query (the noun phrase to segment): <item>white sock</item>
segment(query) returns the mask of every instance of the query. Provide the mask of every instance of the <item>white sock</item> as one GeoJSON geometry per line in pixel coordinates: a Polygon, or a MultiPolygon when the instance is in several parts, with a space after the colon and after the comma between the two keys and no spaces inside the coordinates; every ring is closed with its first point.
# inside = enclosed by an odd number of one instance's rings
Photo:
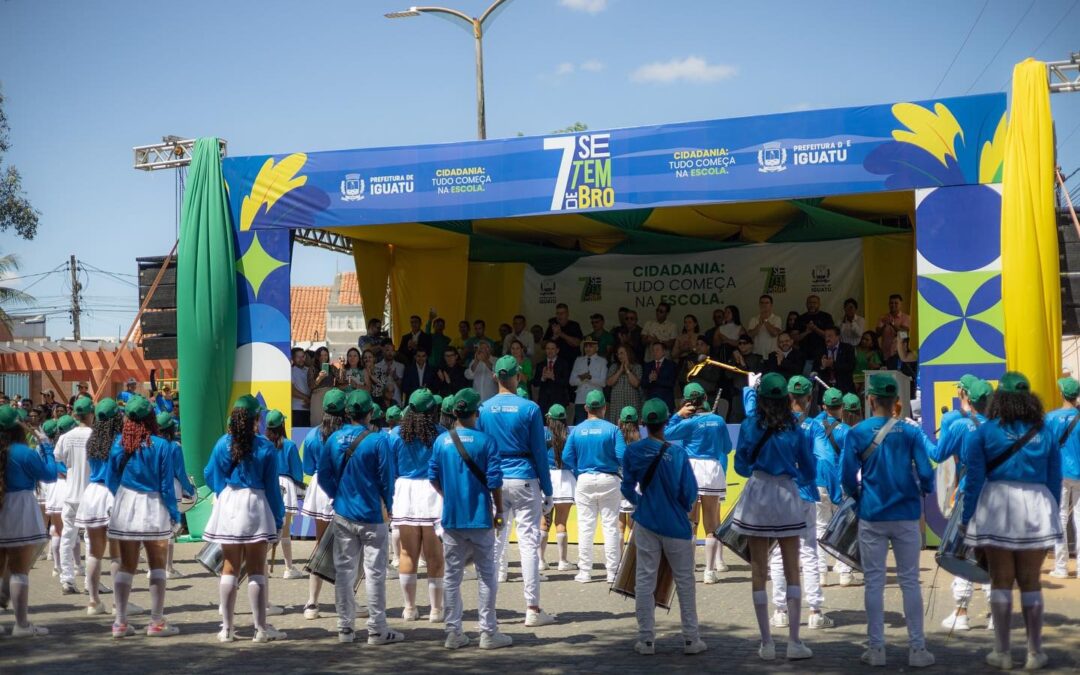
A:
{"type": "Polygon", "coordinates": [[[543,528],[540,532],[540,562],[541,568],[546,567],[546,549],[548,544],[549,534],[549,530],[543,528]]]}
{"type": "Polygon", "coordinates": [[[1028,653],[1037,653],[1041,651],[1041,637],[1044,605],[1043,600],[1043,595],[1041,591],[1030,591],[1020,593],[1023,617],[1025,621],[1027,636],[1028,653]]]}
{"type": "Polygon", "coordinates": [[[293,566],[292,547],[292,542],[291,538],[282,538],[280,541],[282,554],[286,568],[290,568],[293,566]]]}
{"type": "Polygon", "coordinates": [[[53,566],[55,570],[61,570],[60,559],[60,551],[61,539],[59,535],[54,535],[50,537],[50,551],[52,556],[53,566]]]}
{"type": "Polygon", "coordinates": [[[801,618],[801,586],[797,585],[788,585],[786,593],[788,614],[789,616],[789,640],[793,642],[799,642],[799,626],[801,618]]]}
{"type": "Polygon", "coordinates": [[[428,579],[428,588],[429,600],[432,612],[443,609],[444,589],[444,579],[441,577],[428,579]]]}
{"type": "Polygon", "coordinates": [[[220,610],[222,618],[222,628],[230,631],[233,629],[234,619],[235,605],[237,593],[237,580],[235,575],[222,575],[219,582],[220,610]]]}
{"type": "Polygon", "coordinates": [[[724,564],[723,556],[724,548],[723,544],[717,539],[717,544],[715,548],[715,566],[719,567],[724,564]]]}
{"type": "Polygon", "coordinates": [[[127,625],[127,606],[132,586],[133,574],[122,571],[117,571],[114,576],[114,599],[116,611],[116,621],[117,625],[127,625]]]}
{"type": "Polygon", "coordinates": [[[93,556],[88,556],[86,564],[86,581],[85,585],[90,597],[91,604],[95,606],[99,604],[99,588],[101,572],[101,559],[93,556]]]}
{"type": "Polygon", "coordinates": [[[704,549],[705,551],[705,572],[715,571],[715,550],[717,547],[718,542],[713,535],[709,534],[705,537],[704,549]]]}
{"type": "Polygon", "coordinates": [[[25,574],[11,574],[10,579],[11,598],[15,615],[16,625],[20,627],[27,627],[28,621],[29,576],[25,574]]]}
{"type": "Polygon", "coordinates": [[[267,574],[262,577],[264,578],[266,606],[270,607],[271,604],[270,599],[270,578],[267,574]]]}
{"type": "Polygon", "coordinates": [[[249,596],[249,600],[252,610],[255,627],[258,631],[266,631],[266,603],[267,599],[266,588],[266,577],[263,575],[250,575],[248,589],[249,596]]]}
{"type": "Polygon", "coordinates": [[[323,580],[315,574],[311,574],[309,577],[309,598],[307,604],[317,606],[322,585],[323,580]]]}
{"type": "Polygon", "coordinates": [[[565,532],[557,532],[556,536],[559,559],[559,563],[568,562],[568,534],[565,532]]]}
{"type": "Polygon", "coordinates": [[[414,572],[414,574],[399,574],[399,582],[403,593],[404,601],[404,605],[407,610],[415,607],[415,603],[417,576],[414,572]]]}
{"type": "Polygon", "coordinates": [[[1012,589],[992,589],[990,602],[991,614],[994,621],[996,648],[997,652],[1008,653],[1010,646],[1010,630],[1012,603],[1012,589]]]}
{"type": "Polygon", "coordinates": [[[149,585],[151,600],[151,618],[152,622],[157,623],[164,621],[164,617],[163,613],[166,588],[166,570],[161,568],[149,570],[149,585]]]}
{"type": "Polygon", "coordinates": [[[768,597],[766,591],[762,590],[752,592],[754,608],[761,636],[761,642],[767,644],[772,642],[770,631],[768,612],[768,597]]]}

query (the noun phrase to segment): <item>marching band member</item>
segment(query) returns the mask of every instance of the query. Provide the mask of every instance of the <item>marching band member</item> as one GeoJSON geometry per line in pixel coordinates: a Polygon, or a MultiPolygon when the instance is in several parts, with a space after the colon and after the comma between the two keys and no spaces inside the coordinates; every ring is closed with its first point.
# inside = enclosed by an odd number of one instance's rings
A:
{"type": "Polygon", "coordinates": [[[816,473],[812,438],[800,429],[790,407],[787,382],[780,373],[768,373],[761,377],[757,391],[748,386],[744,391],[744,407],[749,415],[741,426],[735,456],[735,471],[748,479],[733,514],[732,529],[748,537],[751,557],[753,601],[761,638],[758,654],[764,660],[775,660],[775,645],[771,636],[765,589],[771,539],[778,539],[787,584],[786,593],[789,619],[789,639],[786,652],[787,659],[809,659],[813,652],[799,640],[801,601],[798,560],[801,535],[805,535],[808,525],[799,492],[800,486],[813,485],[816,473]]]}
{"type": "Polygon", "coordinates": [[[1001,377],[998,390],[991,399],[987,422],[965,437],[963,452],[968,470],[964,493],[963,521],[966,527],[966,544],[983,548],[987,558],[991,580],[991,611],[993,615],[996,646],[985,658],[989,665],[1003,669],[1011,669],[1012,661],[1009,649],[1013,584],[1019,585],[1023,617],[1027,633],[1027,671],[1042,668],[1048,660],[1041,644],[1043,609],[1040,575],[1047,549],[1059,542],[1062,536],[1059,519],[1055,517],[1062,485],[1061,456],[1058,447],[1057,428],[1045,426],[1040,400],[1031,392],[1027,378],[1020,373],[1008,372],[1001,377]]]}
{"type": "Polygon", "coordinates": [[[696,533],[699,516],[704,520],[705,540],[705,569],[702,580],[706,585],[720,582],[716,572],[724,572],[728,569],[722,558],[722,548],[714,534],[720,522],[719,508],[726,495],[726,477],[728,456],[732,450],[731,440],[723,417],[710,411],[709,404],[704,388],[698,382],[690,382],[683,390],[684,404],[669,421],[665,433],[666,438],[673,441],[682,441],[697,481],[699,501],[692,507],[691,518],[696,533]]]}
{"type": "Polygon", "coordinates": [[[428,469],[430,482],[443,498],[442,522],[446,569],[446,649],[455,649],[468,645],[471,639],[461,630],[463,605],[460,588],[466,561],[472,559],[478,570],[478,613],[481,649],[494,649],[511,646],[513,639],[499,631],[496,615],[497,584],[494,551],[496,533],[502,525],[501,506],[502,469],[498,449],[492,437],[476,430],[480,396],[474,389],[466,388],[447,398],[457,423],[438,437],[434,445],[428,469]]]}
{"type": "Polygon", "coordinates": [[[923,606],[919,581],[919,560],[921,545],[920,520],[923,496],[934,492],[934,473],[928,457],[934,445],[917,425],[892,417],[899,389],[891,374],[877,373],[869,376],[867,390],[874,415],[852,428],[845,438],[842,469],[842,481],[845,492],[858,501],[858,540],[865,581],[864,595],[868,624],[869,646],[860,659],[870,666],[884,666],[886,658],[884,646],[884,590],[888,549],[891,544],[895,557],[909,639],[908,666],[923,667],[933,665],[935,658],[926,650],[923,629],[923,606]]]}
{"type": "Polygon", "coordinates": [[[285,511],[283,525],[279,536],[285,568],[282,575],[282,579],[297,579],[305,577],[306,573],[294,567],[292,552],[291,527],[294,516],[299,512],[298,499],[304,488],[302,463],[298,448],[294,442],[286,436],[285,429],[286,416],[278,410],[270,410],[266,416],[266,437],[276,449],[278,480],[285,511]]]}
{"type": "Polygon", "coordinates": [[[643,403],[642,418],[648,430],[648,437],[634,443],[626,449],[622,459],[621,494],[636,507],[633,516],[635,523],[634,537],[637,555],[635,586],[635,609],[639,635],[634,647],[639,655],[655,654],[654,595],[661,558],[666,558],[672,570],[679,602],[684,654],[691,655],[707,651],[707,645],[700,639],[696,609],[694,563],[695,544],[693,526],[687,515],[698,497],[694,472],[685,450],[665,440],[665,427],[669,414],[667,406],[662,400],[653,398],[643,403]]]}
{"type": "MultiPolygon", "coordinates": [[[[637,409],[632,406],[624,406],[620,412],[619,417],[619,428],[626,446],[641,440],[641,433],[639,423],[639,415],[637,409]]],[[[620,501],[619,526],[620,534],[620,541],[624,543],[627,541],[627,534],[631,527],[632,514],[634,510],[633,504],[623,497],[620,501]]]]}
{"type": "Polygon", "coordinates": [[[863,420],[862,411],[862,403],[860,397],[853,393],[846,393],[843,397],[843,420],[850,428],[857,424],[863,420]]]}
{"type": "Polygon", "coordinates": [[[401,408],[395,405],[389,407],[385,412],[385,418],[387,425],[387,431],[391,430],[399,424],[403,416],[403,412],[401,408]]]}
{"type": "MultiPolygon", "coordinates": [[[[554,404],[549,408],[546,418],[545,440],[547,445],[548,468],[553,492],[552,497],[554,504],[552,519],[555,525],[558,554],[557,571],[569,571],[577,569],[577,565],[568,560],[568,535],[566,527],[576,488],[576,480],[572,471],[564,464],[563,455],[568,436],[568,432],[566,424],[567,414],[565,407],[560,404],[554,404]]],[[[544,516],[541,532],[541,568],[545,567],[544,558],[551,522],[544,516]]]]}
{"type": "MultiPolygon", "coordinates": [[[[947,461],[951,457],[956,457],[957,488],[958,494],[962,494],[965,486],[966,473],[961,452],[965,437],[986,422],[985,414],[992,391],[990,385],[976,377],[965,375],[961,380],[958,390],[960,410],[950,412],[943,416],[938,442],[929,455],[931,460],[939,464],[947,461]]],[[[941,622],[944,628],[955,631],[970,630],[968,608],[973,594],[974,584],[957,576],[952,583],[953,598],[956,604],[955,609],[941,622]]],[[[989,596],[989,586],[986,590],[989,596]]]]}
{"type": "Polygon", "coordinates": [[[439,420],[439,425],[444,429],[448,429],[454,426],[455,420],[453,410],[454,396],[446,396],[439,404],[440,413],[439,420]]]}
{"type": "Polygon", "coordinates": [[[418,561],[422,553],[427,565],[427,575],[430,609],[428,620],[433,623],[440,623],[444,620],[443,597],[444,582],[442,548],[439,537],[442,508],[441,498],[431,485],[427,475],[433,444],[442,429],[431,420],[437,409],[432,393],[427,389],[418,389],[411,393],[401,424],[390,433],[390,449],[395,475],[393,520],[400,534],[401,547],[398,574],[404,600],[403,618],[407,621],[416,621],[419,615],[416,605],[416,593],[418,561]]]}
{"type": "Polygon", "coordinates": [[[112,632],[114,639],[133,635],[135,631],[128,623],[127,607],[141,547],[145,548],[149,567],[151,606],[151,620],[145,631],[148,637],[167,637],[178,633],[180,629],[166,621],[164,614],[167,544],[180,520],[173,484],[174,475],[173,458],[170,444],[157,435],[157,424],[151,403],[140,395],[131,395],[124,406],[125,418],[120,436],[115,439],[108,461],[106,481],[113,498],[107,532],[108,538],[120,541],[120,570],[113,579],[116,609],[112,632]]]}
{"type": "MultiPolygon", "coordinates": [[[[819,451],[824,450],[817,457],[817,484],[820,500],[817,505],[816,533],[818,538],[822,537],[830,521],[843,499],[843,494],[840,482],[840,470],[844,438],[850,426],[843,422],[843,392],[834,388],[828,388],[823,395],[823,414],[822,425],[827,443],[823,448],[815,448],[819,451]]],[[[833,570],[838,573],[840,586],[850,586],[853,580],[851,567],[839,560],[833,560],[833,570]]],[[[828,586],[828,556],[824,550],[819,548],[819,584],[823,587],[828,586]]]]}
{"type": "Polygon", "coordinates": [[[477,428],[494,439],[499,450],[504,479],[502,489],[503,517],[505,522],[496,545],[495,560],[500,559],[509,539],[509,517],[514,516],[520,554],[526,610],[525,625],[532,628],[555,623],[555,617],[544,612],[540,605],[539,578],[539,533],[541,516],[551,504],[552,487],[549,472],[541,469],[546,466],[543,415],[538,405],[516,395],[519,366],[514,356],[506,355],[496,361],[494,373],[499,392],[481,405],[477,428]]]}
{"type": "Polygon", "coordinates": [[[0,478],[0,567],[9,577],[10,598],[14,608],[15,624],[11,630],[11,637],[29,637],[48,634],[48,629],[31,624],[28,618],[29,602],[29,573],[38,545],[48,539],[34,492],[38,482],[46,484],[56,481],[57,475],[52,445],[41,444],[41,454],[25,444],[26,431],[15,408],[5,405],[0,408],[0,478]]]}
{"type": "MultiPolygon", "coordinates": [[[[1070,514],[1072,514],[1077,531],[1080,531],[1080,434],[1076,431],[1080,423],[1080,415],[1077,411],[1077,403],[1080,396],[1080,382],[1071,377],[1059,379],[1058,383],[1064,402],[1063,406],[1047,415],[1047,425],[1052,428],[1060,446],[1062,474],[1062,488],[1059,502],[1060,520],[1062,532],[1067,532],[1070,514]]],[[[1064,579],[1069,577],[1068,568],[1069,553],[1066,539],[1063,533],[1062,540],[1054,545],[1055,564],[1050,576],[1064,579]]]]}
{"type": "MultiPolygon", "coordinates": [[[[75,455],[84,447],[89,428],[85,426],[87,434],[79,429],[79,421],[71,415],[63,415],[56,421],[59,435],[54,449],[57,471],[56,481],[46,504],[46,511],[53,533],[50,543],[53,554],[54,576],[59,576],[63,595],[76,594],[75,579],[79,567],[78,544],[78,529],[74,522],[74,516],[77,511],[78,502],[74,502],[75,511],[67,507],[69,462],[73,464],[84,459],[75,455]],[[70,524],[64,516],[65,510],[71,512],[70,524]],[[68,442],[63,439],[74,431],[75,433],[68,442]],[[70,536],[65,536],[64,532],[69,532],[70,536]]],[[[93,413],[93,405],[89,398],[83,397],[76,400],[78,415],[89,420],[93,413]]]]}
{"type": "Polygon", "coordinates": [[[256,631],[252,642],[262,643],[285,639],[286,635],[266,621],[269,594],[265,569],[268,544],[276,541],[283,524],[284,506],[278,484],[278,468],[275,448],[267,439],[257,433],[261,406],[252,395],[243,395],[237,400],[229,417],[227,433],[216,442],[204,472],[205,482],[216,495],[211,516],[204,530],[203,540],[221,544],[225,561],[219,584],[222,627],[218,635],[218,642],[231,642],[236,639],[233,622],[237,591],[237,578],[242,569],[249,575],[248,594],[256,631]]]}
{"type": "MultiPolygon", "coordinates": [[[[303,471],[311,478],[300,513],[315,520],[315,548],[333,519],[334,512],[332,502],[321,489],[317,474],[327,447],[330,436],[342,426],[346,400],[346,394],[342,390],[334,388],[326,392],[323,399],[323,418],[319,426],[310,429],[303,443],[303,471]]],[[[318,575],[312,574],[309,578],[309,595],[304,608],[304,619],[312,620],[320,618],[319,599],[323,581],[318,575]]]]}
{"type": "MultiPolygon", "coordinates": [[[[61,516],[62,512],[63,494],[66,489],[66,467],[60,462],[55,462],[56,472],[51,482],[43,482],[40,489],[43,496],[41,503],[47,534],[49,538],[48,551],[48,557],[53,563],[53,576],[58,578],[61,574],[61,560],[60,549],[63,524],[61,516]]],[[[51,433],[46,435],[49,440],[48,445],[55,451],[55,447],[61,435],[75,426],[74,418],[65,415],[58,419],[51,420],[53,424],[51,433]],[[61,422],[64,422],[64,430],[61,429],[61,422]]]]}
{"type": "MultiPolygon", "coordinates": [[[[156,416],[159,436],[170,443],[173,460],[174,472],[174,491],[178,499],[182,496],[186,498],[191,498],[196,494],[196,490],[186,470],[182,448],[175,440],[175,435],[177,428],[176,420],[171,413],[163,411],[156,416]]],[[[173,566],[175,535],[168,540],[166,574],[168,579],[179,578],[185,576],[173,566]]]]}
{"type": "Polygon", "coordinates": [[[387,513],[394,514],[394,469],[390,441],[385,434],[371,432],[369,428],[372,399],[366,390],[353,390],[348,396],[344,411],[349,421],[331,439],[319,476],[320,488],[335,502],[334,533],[335,600],[338,619],[338,643],[352,643],[355,638],[356,599],[353,589],[362,560],[368,613],[367,624],[369,645],[384,645],[402,642],[405,635],[388,627],[385,609],[385,591],[388,534],[383,514],[384,504],[387,513]]]}

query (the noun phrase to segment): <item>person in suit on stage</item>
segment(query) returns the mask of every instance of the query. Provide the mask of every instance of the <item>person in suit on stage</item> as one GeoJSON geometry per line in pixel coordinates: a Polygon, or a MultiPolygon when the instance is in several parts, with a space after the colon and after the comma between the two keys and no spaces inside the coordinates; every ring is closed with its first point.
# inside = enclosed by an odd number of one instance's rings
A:
{"type": "Polygon", "coordinates": [[[824,330],[825,345],[823,354],[816,359],[814,367],[821,379],[831,386],[842,391],[854,391],[855,350],[852,346],[841,341],[839,328],[829,327],[824,330]]]}
{"type": "Polygon", "coordinates": [[[676,367],[673,361],[667,357],[667,351],[662,342],[653,342],[650,348],[652,360],[644,364],[644,393],[646,398],[658,398],[666,403],[670,409],[674,409],[674,389],[676,382],[676,367]]]}
{"type": "Polygon", "coordinates": [[[544,344],[545,358],[537,366],[534,372],[532,384],[538,388],[538,404],[542,410],[548,410],[553,405],[558,404],[564,406],[569,405],[569,379],[570,367],[567,362],[559,358],[559,344],[553,340],[549,340],[544,344]]]}
{"type": "Polygon", "coordinates": [[[438,380],[436,376],[436,368],[428,364],[428,354],[425,348],[417,348],[414,353],[413,361],[406,366],[402,379],[402,388],[403,400],[407,401],[409,396],[418,389],[434,389],[438,387],[438,380]]]}

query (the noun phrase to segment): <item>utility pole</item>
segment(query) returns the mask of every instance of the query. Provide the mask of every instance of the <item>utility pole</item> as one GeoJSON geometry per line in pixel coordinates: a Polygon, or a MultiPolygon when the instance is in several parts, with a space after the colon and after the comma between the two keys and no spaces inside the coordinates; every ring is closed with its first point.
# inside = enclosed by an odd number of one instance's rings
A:
{"type": "Polygon", "coordinates": [[[76,256],[72,254],[69,261],[69,266],[71,277],[72,294],[71,301],[71,310],[73,326],[73,336],[75,341],[81,340],[80,321],[80,311],[79,299],[81,287],[78,281],[76,256]]]}

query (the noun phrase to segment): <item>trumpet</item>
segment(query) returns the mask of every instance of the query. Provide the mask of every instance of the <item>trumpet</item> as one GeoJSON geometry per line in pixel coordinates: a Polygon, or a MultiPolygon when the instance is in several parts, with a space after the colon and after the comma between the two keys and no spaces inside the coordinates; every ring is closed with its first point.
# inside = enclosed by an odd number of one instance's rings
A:
{"type": "Polygon", "coordinates": [[[736,367],[710,358],[706,358],[693,366],[688,372],[687,377],[692,378],[702,371],[706,366],[714,366],[742,375],[752,375],[750,372],[736,367]]]}

